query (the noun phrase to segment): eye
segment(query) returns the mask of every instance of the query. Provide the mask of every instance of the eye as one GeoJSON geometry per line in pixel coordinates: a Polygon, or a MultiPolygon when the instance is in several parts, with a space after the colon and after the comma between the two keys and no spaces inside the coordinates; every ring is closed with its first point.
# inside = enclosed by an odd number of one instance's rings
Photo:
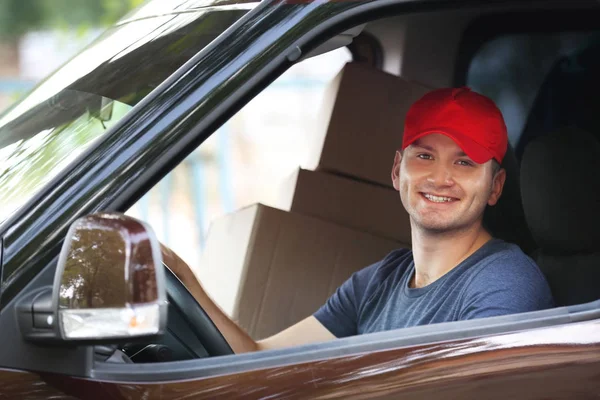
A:
{"type": "Polygon", "coordinates": [[[417,158],[423,159],[424,160],[428,160],[432,159],[432,156],[429,154],[423,153],[419,153],[421,154],[417,154],[417,158]]]}
{"type": "Polygon", "coordinates": [[[473,166],[473,162],[472,162],[468,160],[461,160],[457,161],[457,164],[463,166],[473,166]]]}

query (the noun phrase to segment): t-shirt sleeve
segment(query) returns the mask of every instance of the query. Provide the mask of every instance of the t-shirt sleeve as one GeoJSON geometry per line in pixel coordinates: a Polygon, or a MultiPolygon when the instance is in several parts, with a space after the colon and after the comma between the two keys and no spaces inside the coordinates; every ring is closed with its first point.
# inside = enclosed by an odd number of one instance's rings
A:
{"type": "Polygon", "coordinates": [[[370,280],[380,263],[378,262],[367,267],[355,273],[339,287],[323,306],[316,311],[313,316],[327,329],[338,338],[356,335],[359,311],[360,305],[368,286],[370,280]]]}
{"type": "Polygon", "coordinates": [[[464,320],[535,311],[553,307],[554,305],[550,289],[543,275],[533,260],[523,254],[519,256],[509,255],[502,255],[493,260],[478,272],[466,288],[460,313],[459,320],[464,320]]]}

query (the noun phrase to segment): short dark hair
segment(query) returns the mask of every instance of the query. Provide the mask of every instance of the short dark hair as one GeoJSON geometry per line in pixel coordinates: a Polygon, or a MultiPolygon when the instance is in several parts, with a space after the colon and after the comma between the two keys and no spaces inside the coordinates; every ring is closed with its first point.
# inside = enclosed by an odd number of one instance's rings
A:
{"type": "Polygon", "coordinates": [[[492,159],[492,175],[494,178],[496,174],[500,171],[501,167],[500,163],[498,163],[498,161],[494,159],[492,159]]]}

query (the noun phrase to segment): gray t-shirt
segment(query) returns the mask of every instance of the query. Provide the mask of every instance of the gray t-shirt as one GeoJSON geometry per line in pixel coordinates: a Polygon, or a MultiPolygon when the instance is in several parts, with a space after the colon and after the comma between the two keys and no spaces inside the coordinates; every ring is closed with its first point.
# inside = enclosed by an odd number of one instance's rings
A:
{"type": "Polygon", "coordinates": [[[516,246],[494,238],[453,269],[428,286],[420,288],[410,288],[409,283],[414,273],[414,264],[411,250],[403,249],[394,251],[380,261],[353,274],[328,300],[314,315],[335,337],[345,337],[360,334],[444,322],[464,320],[539,310],[554,307],[549,287],[543,275],[535,263],[516,246]]]}

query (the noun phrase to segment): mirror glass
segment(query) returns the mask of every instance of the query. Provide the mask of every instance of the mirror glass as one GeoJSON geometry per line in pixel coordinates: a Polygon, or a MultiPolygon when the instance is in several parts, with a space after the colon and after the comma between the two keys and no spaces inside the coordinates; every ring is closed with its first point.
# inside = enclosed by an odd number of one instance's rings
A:
{"type": "Polygon", "coordinates": [[[150,227],[134,218],[115,213],[104,213],[87,216],[74,222],[64,243],[60,258],[55,285],[55,294],[61,332],[66,339],[128,337],[160,333],[165,317],[161,312],[166,313],[165,302],[164,273],[161,261],[160,246],[150,227]]]}

